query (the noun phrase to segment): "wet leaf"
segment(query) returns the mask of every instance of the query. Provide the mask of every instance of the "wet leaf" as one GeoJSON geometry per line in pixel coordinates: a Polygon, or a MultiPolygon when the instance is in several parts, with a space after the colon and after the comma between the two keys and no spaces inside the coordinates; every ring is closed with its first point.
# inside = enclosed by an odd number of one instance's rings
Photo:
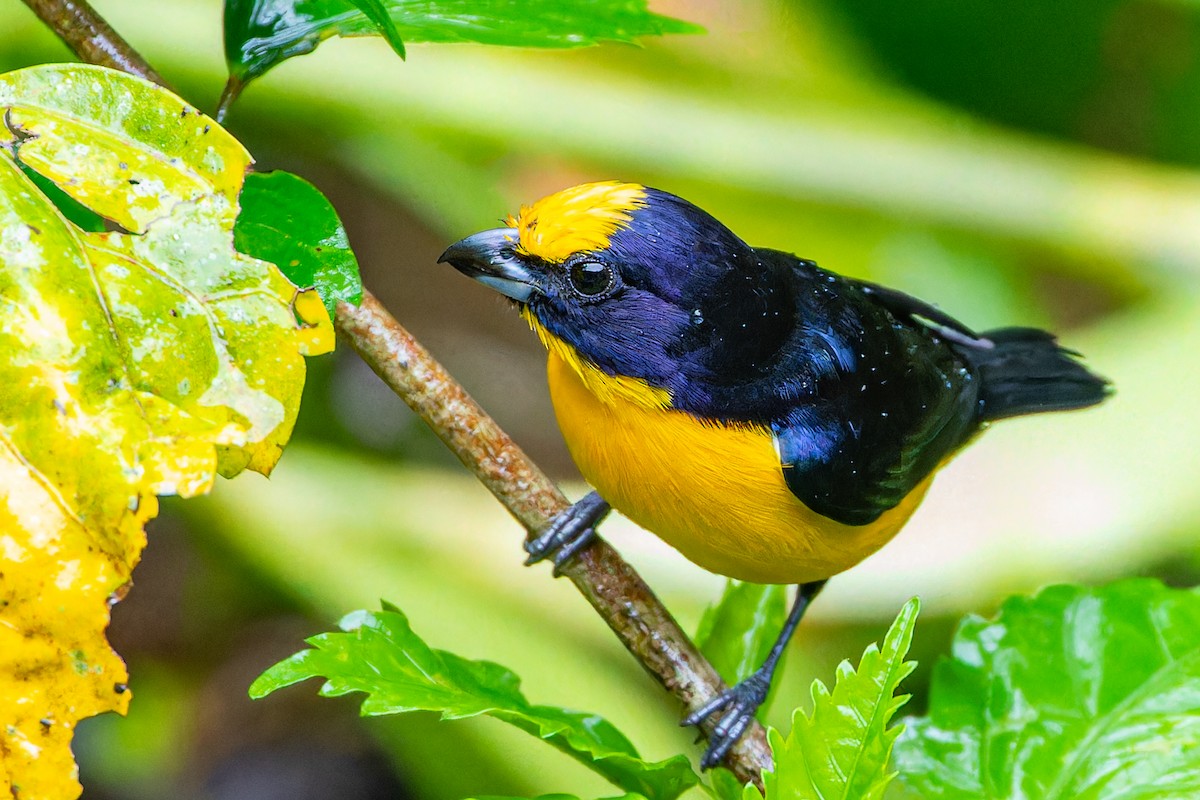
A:
{"type": "Polygon", "coordinates": [[[787,587],[779,585],[762,585],[731,580],[727,582],[721,601],[706,610],[699,625],[695,639],[697,645],[727,683],[731,685],[747,677],[763,664],[781,630],[787,614],[787,587]]]}
{"type": "Polygon", "coordinates": [[[32,180],[37,187],[59,210],[69,221],[84,231],[99,233],[106,231],[105,221],[102,217],[86,208],[64,192],[53,182],[26,166],[18,160],[17,164],[25,175],[32,180]]]}
{"type": "MultiPolygon", "coordinates": [[[[845,660],[839,665],[832,693],[819,681],[813,681],[812,693],[814,706],[810,716],[798,708],[794,714],[792,732],[786,737],[772,728],[768,735],[775,763],[775,772],[763,774],[767,800],[791,798],[853,798],[857,800],[879,800],[893,775],[887,768],[894,742],[904,726],[888,726],[896,711],[907,701],[908,695],[896,695],[901,681],[915,668],[915,662],[905,661],[920,605],[915,597],[904,606],[885,636],[882,647],[871,644],[864,653],[857,671],[845,660]]],[[[744,800],[761,800],[762,796],[751,784],[745,788],[744,800]]]]}
{"type": "Polygon", "coordinates": [[[325,633],[306,640],[314,648],[303,650],[268,669],[250,688],[251,697],[260,698],[276,690],[313,677],[326,678],[320,692],[324,696],[338,696],[354,692],[368,693],[361,707],[364,715],[397,714],[420,710],[440,711],[443,719],[461,719],[485,714],[502,720],[543,739],[583,763],[627,792],[635,792],[653,800],[671,800],[698,782],[687,758],[680,755],[661,762],[645,762],[621,732],[601,717],[557,707],[531,704],[520,691],[518,675],[493,662],[468,660],[446,651],[432,649],[412,631],[405,615],[387,604],[381,612],[358,611],[347,616],[339,623],[342,633],[325,633]]]}
{"type": "Polygon", "coordinates": [[[234,230],[236,247],[240,252],[276,264],[291,282],[301,287],[315,287],[332,318],[339,299],[358,305],[362,298],[362,288],[357,261],[336,211],[320,191],[302,178],[286,171],[248,174],[240,196],[241,209],[234,230]]]}
{"type": "Polygon", "coordinates": [[[382,36],[402,59],[405,57],[405,48],[402,40],[390,16],[388,5],[384,0],[349,0],[353,5],[364,15],[374,28],[376,33],[382,36]]]}
{"type": "Polygon", "coordinates": [[[951,798],[1003,797],[1018,800],[1160,800],[1200,796],[1200,591],[1169,589],[1152,580],[1130,580],[1097,589],[1058,585],[1033,596],[1008,599],[994,620],[968,616],[956,633],[951,656],[934,667],[929,716],[910,721],[896,748],[896,763],[909,796],[951,798]]]}
{"type": "Polygon", "coordinates": [[[108,710],[123,711],[129,702],[125,667],[104,640],[110,598],[119,598],[145,543],[143,524],[157,513],[157,494],[195,495],[209,490],[217,472],[270,471],[291,431],[304,379],[303,353],[329,348],[333,333],[322,308],[318,318],[273,265],[238,254],[232,246],[236,199],[250,157],[232,137],[173,95],[140,79],[92,66],[52,65],[0,75],[0,315],[0,509],[0,731],[0,788],[23,797],[72,797],[80,792],[68,744],[78,719],[108,710]],[[18,161],[50,180],[84,207],[130,232],[96,233],[78,228],[18,165],[18,161]],[[311,316],[298,323],[299,308],[311,316]]]}
{"type": "Polygon", "coordinates": [[[578,47],[605,41],[633,42],[641,36],[698,32],[699,27],[648,11],[646,0],[427,0],[415,3],[409,0],[226,0],[224,22],[226,59],[232,78],[242,86],[288,58],[310,52],[324,39],[334,36],[384,35],[399,54],[403,55],[403,42],[473,42],[497,45],[556,48],[578,47]]]}

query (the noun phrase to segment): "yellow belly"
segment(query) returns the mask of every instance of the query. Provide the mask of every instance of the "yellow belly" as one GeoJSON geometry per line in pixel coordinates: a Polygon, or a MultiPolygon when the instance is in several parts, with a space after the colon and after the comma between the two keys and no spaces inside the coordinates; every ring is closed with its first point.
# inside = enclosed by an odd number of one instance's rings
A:
{"type": "Polygon", "coordinates": [[[551,348],[548,366],[550,392],[558,421],[571,454],[586,480],[621,513],[666,541],[694,563],[716,573],[758,583],[799,583],[826,578],[852,566],[877,550],[898,532],[922,499],[931,479],[923,481],[902,503],[866,526],[846,526],[812,512],[786,486],[770,431],[758,428],[704,424],[685,412],[652,407],[629,399],[624,391],[606,392],[603,401],[584,384],[576,370],[551,348]]]}

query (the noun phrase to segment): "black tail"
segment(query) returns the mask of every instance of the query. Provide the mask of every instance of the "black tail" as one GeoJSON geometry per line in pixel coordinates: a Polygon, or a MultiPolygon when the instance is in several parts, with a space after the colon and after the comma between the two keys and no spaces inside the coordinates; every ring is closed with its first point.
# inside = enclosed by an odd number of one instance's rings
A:
{"type": "Polygon", "coordinates": [[[1079,354],[1059,346],[1051,333],[1037,329],[1012,327],[983,332],[980,337],[995,343],[990,349],[956,347],[976,369],[982,381],[980,396],[980,420],[985,421],[1027,414],[1080,408],[1098,404],[1110,393],[1110,383],[1087,370],[1079,361],[1079,354]]]}

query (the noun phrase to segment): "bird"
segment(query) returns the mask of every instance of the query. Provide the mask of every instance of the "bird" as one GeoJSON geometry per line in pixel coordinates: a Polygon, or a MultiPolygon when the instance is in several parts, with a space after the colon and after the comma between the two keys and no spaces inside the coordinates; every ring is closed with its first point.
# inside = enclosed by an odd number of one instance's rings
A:
{"type": "Polygon", "coordinates": [[[747,728],[767,696],[779,659],[806,610],[829,578],[859,563],[895,536],[922,501],[936,472],[992,422],[1015,416],[1088,407],[1103,401],[1111,387],[1047,331],[1019,326],[976,332],[943,311],[903,292],[837,274],[787,252],[750,246],[717,219],[679,196],[635,183],[604,181],[569,187],[523,207],[501,225],[452,244],[438,259],[510,299],[548,350],[547,375],[554,413],[570,453],[592,491],[526,544],[530,563],[551,558],[557,572],[595,539],[598,523],[614,508],[706,570],[744,581],[799,586],[783,628],[762,667],[685,718],[684,726],[716,718],[701,764],[706,770],[720,763],[747,728]]]}

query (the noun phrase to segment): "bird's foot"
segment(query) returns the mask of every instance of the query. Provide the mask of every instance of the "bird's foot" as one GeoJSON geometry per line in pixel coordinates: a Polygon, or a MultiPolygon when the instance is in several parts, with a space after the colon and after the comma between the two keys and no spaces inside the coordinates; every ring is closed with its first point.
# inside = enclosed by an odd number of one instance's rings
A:
{"type": "Polygon", "coordinates": [[[723,713],[709,736],[709,744],[701,760],[701,769],[709,769],[721,763],[730,750],[754,720],[758,709],[766,699],[771,683],[771,673],[761,668],[683,719],[680,725],[685,726],[698,725],[706,719],[719,712],[723,713]]]}
{"type": "Polygon", "coordinates": [[[530,565],[549,558],[554,562],[554,576],[560,575],[563,567],[596,538],[595,526],[609,513],[611,507],[596,492],[592,492],[553,519],[548,527],[535,538],[525,543],[524,547],[529,556],[524,564],[530,565]]]}

